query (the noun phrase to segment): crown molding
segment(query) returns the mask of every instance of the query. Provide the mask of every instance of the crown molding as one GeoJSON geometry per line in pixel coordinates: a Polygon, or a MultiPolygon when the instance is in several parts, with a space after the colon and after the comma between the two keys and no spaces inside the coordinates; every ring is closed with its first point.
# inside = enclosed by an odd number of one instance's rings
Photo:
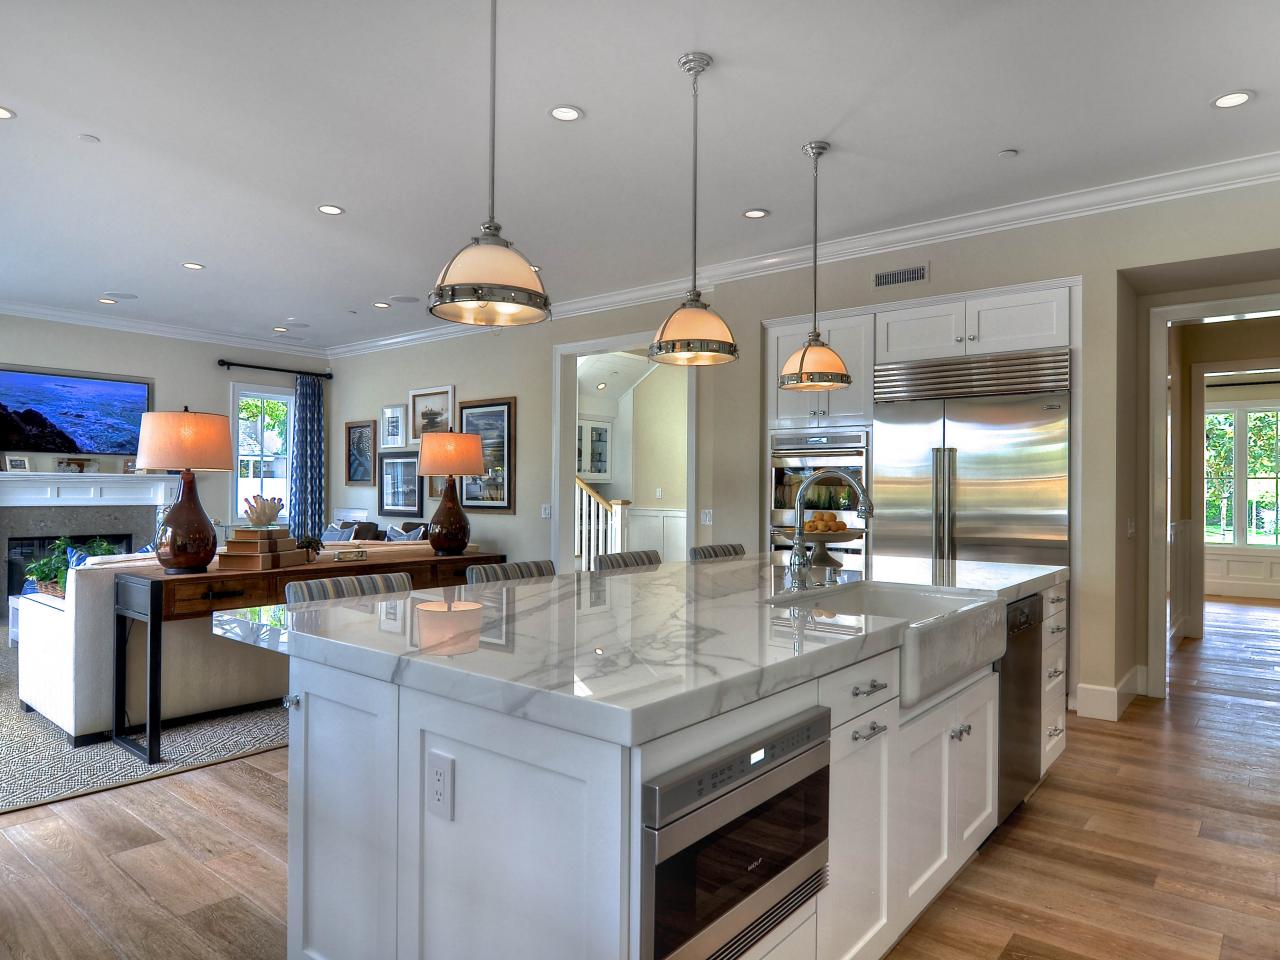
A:
{"type": "MultiPolygon", "coordinates": [[[[1280,181],[1280,151],[1174,171],[824,242],[818,246],[819,263],[831,263],[1003,231],[1238,188],[1280,181]]],[[[324,348],[296,346],[284,348],[275,340],[218,333],[178,326],[0,300],[0,311],[41,319],[327,359],[346,357],[482,333],[491,328],[448,325],[324,348]]],[[[556,303],[552,306],[553,321],[630,306],[681,298],[688,289],[688,278],[659,282],[556,303]]],[[[702,289],[709,293],[719,283],[763,276],[808,266],[813,250],[809,245],[713,264],[698,270],[702,289]]]]}
{"type": "Polygon", "coordinates": [[[17,316],[161,337],[262,350],[280,354],[326,359],[329,353],[324,348],[291,344],[284,346],[277,340],[216,332],[166,323],[119,316],[108,316],[81,311],[27,303],[0,300],[0,313],[17,316]]]}

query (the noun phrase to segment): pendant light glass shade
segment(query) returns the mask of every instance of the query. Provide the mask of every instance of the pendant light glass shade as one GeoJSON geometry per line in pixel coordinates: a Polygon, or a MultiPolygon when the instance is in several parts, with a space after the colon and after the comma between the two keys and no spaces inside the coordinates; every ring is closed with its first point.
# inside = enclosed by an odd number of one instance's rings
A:
{"type": "Polygon", "coordinates": [[[681,366],[705,366],[732,362],[738,358],[738,347],[726,322],[702,300],[696,279],[697,243],[697,183],[698,77],[713,63],[710,55],[698,52],[684,54],[678,61],[681,70],[692,77],[693,103],[693,151],[692,254],[691,287],[684,302],[670,314],[657,332],[647,354],[652,361],[681,366]]]}
{"type": "Polygon", "coordinates": [[[803,151],[813,162],[813,233],[812,256],[812,328],[804,345],[790,356],[784,365],[778,379],[778,389],[792,391],[827,391],[848,388],[853,381],[840,355],[822,340],[818,327],[817,310],[818,197],[817,188],[818,158],[831,147],[826,141],[813,141],[804,145],[803,151]]]}
{"type": "Polygon", "coordinates": [[[478,237],[458,252],[446,265],[428,299],[428,309],[431,314],[447,321],[484,326],[516,326],[538,322],[550,318],[550,303],[537,271],[501,234],[501,228],[494,215],[496,134],[496,32],[497,0],[491,0],[490,67],[489,214],[478,237]]]}

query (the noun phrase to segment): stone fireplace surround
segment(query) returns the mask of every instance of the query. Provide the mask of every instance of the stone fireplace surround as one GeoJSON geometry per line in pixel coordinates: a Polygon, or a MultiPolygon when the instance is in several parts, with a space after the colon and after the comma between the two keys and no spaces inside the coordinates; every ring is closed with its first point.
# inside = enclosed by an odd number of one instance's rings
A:
{"type": "MultiPolygon", "coordinates": [[[[96,505],[92,506],[28,506],[0,507],[0,584],[8,584],[9,539],[64,536],[89,538],[96,535],[129,534],[136,549],[154,539],[158,509],[153,505],[96,505]]],[[[6,606],[0,616],[8,616],[6,606]]]]}

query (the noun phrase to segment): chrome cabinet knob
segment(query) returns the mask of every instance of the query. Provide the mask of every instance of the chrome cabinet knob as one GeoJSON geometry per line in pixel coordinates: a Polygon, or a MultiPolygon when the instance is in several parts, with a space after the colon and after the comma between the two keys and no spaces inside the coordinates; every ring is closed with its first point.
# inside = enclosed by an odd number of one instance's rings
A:
{"type": "Polygon", "coordinates": [[[970,334],[967,339],[970,341],[976,341],[979,337],[975,334],[970,334]]]}
{"type": "Polygon", "coordinates": [[[851,691],[852,697],[867,696],[871,696],[878,692],[888,688],[887,682],[882,682],[875,679],[872,679],[868,687],[865,689],[859,686],[854,686],[851,691]]]}
{"type": "Polygon", "coordinates": [[[950,736],[952,740],[961,741],[967,735],[972,735],[972,726],[968,723],[964,723],[952,730],[950,736]]]}
{"type": "Polygon", "coordinates": [[[1050,633],[1053,634],[1058,634],[1066,632],[1067,627],[1060,625],[1056,625],[1051,628],[1050,633]]]}
{"type": "Polygon", "coordinates": [[[1056,724],[1048,729],[1047,734],[1050,739],[1055,739],[1065,733],[1065,730],[1056,724]]]}
{"type": "Polygon", "coordinates": [[[1049,670],[1048,675],[1049,680],[1055,679],[1064,675],[1065,671],[1056,667],[1049,670]]]}
{"type": "Polygon", "coordinates": [[[295,709],[299,707],[301,702],[299,695],[290,694],[283,697],[282,706],[286,709],[295,709]]]}
{"type": "Polygon", "coordinates": [[[954,342],[959,343],[963,343],[965,339],[961,336],[957,336],[954,338],[954,342]]]}
{"type": "Polygon", "coordinates": [[[1066,598],[1060,595],[1049,598],[1049,603],[1054,604],[1060,604],[1064,602],[1066,598]]]}
{"type": "Polygon", "coordinates": [[[866,734],[854,729],[852,736],[852,741],[865,741],[870,740],[884,733],[889,729],[887,725],[880,724],[876,721],[872,721],[866,734]]]}

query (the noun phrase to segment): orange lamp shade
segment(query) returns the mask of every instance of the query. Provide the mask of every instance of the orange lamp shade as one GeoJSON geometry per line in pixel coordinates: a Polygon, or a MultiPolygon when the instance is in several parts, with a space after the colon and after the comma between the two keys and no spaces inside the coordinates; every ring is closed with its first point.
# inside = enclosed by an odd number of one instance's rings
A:
{"type": "Polygon", "coordinates": [[[445,599],[416,604],[415,616],[419,645],[422,653],[434,656],[455,656],[474,652],[479,649],[484,610],[483,605],[477,602],[445,599]]]}
{"type": "Polygon", "coordinates": [[[173,412],[149,412],[142,415],[137,462],[137,467],[142,469],[230,471],[233,467],[230,418],[225,415],[185,411],[173,412]]]}
{"type": "Polygon", "coordinates": [[[418,470],[418,474],[424,476],[476,476],[484,473],[482,442],[480,434],[456,433],[451,432],[422,433],[418,470]]]}

